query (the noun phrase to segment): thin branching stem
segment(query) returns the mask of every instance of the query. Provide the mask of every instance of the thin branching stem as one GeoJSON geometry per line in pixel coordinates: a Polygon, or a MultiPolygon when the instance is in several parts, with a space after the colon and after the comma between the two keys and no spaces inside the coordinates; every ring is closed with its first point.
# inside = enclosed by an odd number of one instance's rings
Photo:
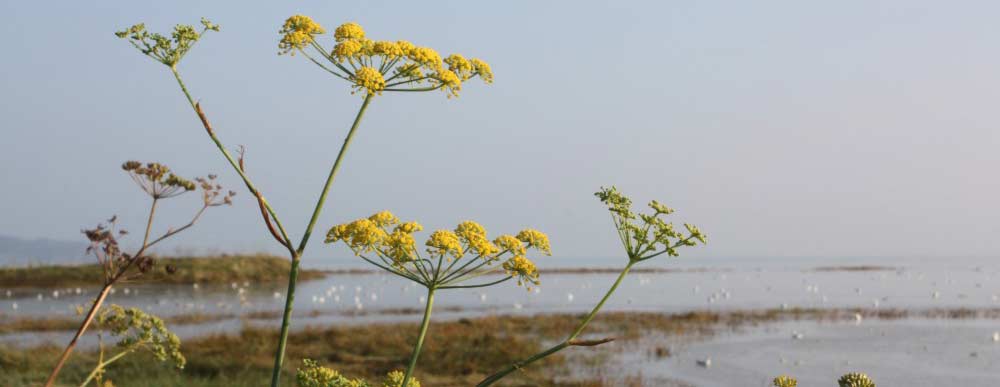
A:
{"type": "Polygon", "coordinates": [[[101,290],[83,321],[71,340],[63,352],[43,386],[50,387],[54,384],[56,378],[69,356],[72,352],[79,339],[87,329],[93,320],[101,306],[105,300],[111,289],[111,284],[106,284],[101,290]]]}
{"type": "Polygon", "coordinates": [[[365,98],[347,135],[329,174],[318,199],[312,215],[300,242],[298,247],[293,254],[289,277],[286,299],[278,345],[275,355],[275,360],[272,372],[271,387],[277,387],[280,383],[280,378],[288,336],[297,280],[300,259],[321,213],[328,193],[351,142],[359,126],[364,114],[374,95],[369,94],[365,98]]]}
{"type": "MultiPolygon", "coordinates": [[[[285,241],[290,240],[278,216],[273,208],[256,187],[237,162],[216,135],[199,103],[195,102],[175,67],[170,68],[178,84],[189,103],[201,121],[207,133],[219,150],[227,160],[243,181],[250,193],[259,198],[267,210],[285,241]]],[[[294,251],[290,245],[287,248],[290,254],[294,256],[294,251]]]]}
{"type": "Polygon", "coordinates": [[[507,375],[527,365],[560,351],[569,346],[573,345],[572,341],[581,334],[587,325],[588,325],[621,283],[628,273],[635,262],[630,261],[620,273],[615,282],[596,306],[583,319],[574,331],[563,341],[548,349],[528,358],[514,363],[491,375],[479,383],[476,387],[483,387],[492,385],[507,375]]]}

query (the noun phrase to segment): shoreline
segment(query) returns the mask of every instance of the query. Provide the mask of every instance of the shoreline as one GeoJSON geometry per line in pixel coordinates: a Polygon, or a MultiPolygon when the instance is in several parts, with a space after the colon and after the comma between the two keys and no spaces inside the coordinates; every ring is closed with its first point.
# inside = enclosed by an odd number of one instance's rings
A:
{"type": "MultiPolygon", "coordinates": [[[[853,326],[857,319],[887,322],[920,319],[940,321],[985,319],[991,321],[1000,319],[1000,308],[930,308],[921,310],[858,308],[773,309],[714,311],[703,310],[678,313],[632,312],[607,312],[595,319],[585,335],[591,338],[615,338],[613,342],[591,349],[569,350],[525,370],[509,382],[519,385],[584,386],[592,387],[621,386],[624,380],[648,380],[642,375],[608,373],[617,363],[631,356],[651,361],[675,361],[692,356],[685,351],[689,346],[708,342],[724,333],[737,334],[789,323],[832,323],[825,326],[853,326]]],[[[491,370],[537,351],[568,333],[580,317],[578,313],[541,313],[532,315],[496,315],[435,320],[430,331],[427,359],[435,359],[435,369],[427,368],[419,375],[424,384],[442,387],[465,386],[474,383],[491,370]]],[[[154,366],[138,366],[151,360],[145,354],[132,357],[110,374],[117,385],[130,386],[142,381],[135,372],[154,373],[168,385],[242,385],[261,378],[269,372],[270,339],[277,333],[276,324],[261,324],[262,320],[278,316],[267,313],[248,317],[237,330],[184,339],[183,348],[189,361],[188,369],[180,373],[154,366]],[[247,355],[238,359],[218,357],[233,350],[247,355]]],[[[417,325],[415,321],[342,324],[311,325],[292,330],[288,365],[298,366],[303,358],[321,359],[323,363],[352,376],[366,376],[405,365],[407,346],[415,337],[417,325]]],[[[45,362],[20,362],[19,359],[48,359],[60,349],[57,342],[26,347],[4,346],[0,351],[0,367],[11,371],[0,380],[8,385],[25,385],[48,366],[45,362]]],[[[91,348],[82,350],[71,366],[67,378],[84,371],[97,355],[91,348]]],[[[184,325],[229,316],[203,315],[196,318],[179,316],[173,317],[173,324],[184,325]]],[[[662,385],[686,386],[690,384],[669,378],[653,380],[662,385]]],[[[408,315],[414,311],[405,308],[384,312],[408,315]]]]}

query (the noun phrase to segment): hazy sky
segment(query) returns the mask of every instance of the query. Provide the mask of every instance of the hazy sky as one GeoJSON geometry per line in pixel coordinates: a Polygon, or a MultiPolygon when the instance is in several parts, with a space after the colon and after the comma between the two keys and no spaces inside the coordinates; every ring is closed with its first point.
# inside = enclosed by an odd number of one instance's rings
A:
{"type": "MultiPolygon", "coordinates": [[[[301,234],[323,180],[361,101],[346,85],[300,57],[276,56],[277,30],[287,16],[303,12],[331,30],[344,21],[357,21],[373,39],[405,40],[489,60],[496,74],[495,85],[467,84],[459,99],[447,100],[443,93],[389,94],[376,98],[347,157],[307,255],[312,259],[345,255],[345,250],[322,245],[321,236],[329,226],[386,208],[433,230],[472,217],[497,234],[530,226],[549,232],[557,258],[621,255],[607,212],[591,194],[601,185],[616,185],[641,204],[655,198],[678,209],[675,220],[699,224],[711,241],[690,256],[935,256],[1000,254],[1000,150],[1000,98],[999,3],[991,1],[688,1],[636,2],[541,1],[455,2],[271,1],[62,2],[3,1],[0,5],[1,78],[4,92],[0,93],[0,235],[77,239],[81,228],[117,213],[134,233],[141,230],[148,201],[118,167],[126,159],[162,161],[188,177],[213,172],[241,193],[234,207],[210,211],[196,229],[166,246],[248,251],[273,249],[253,202],[202,130],[166,68],[141,55],[111,33],[140,20],[157,32],[207,16],[224,28],[201,41],[180,66],[194,95],[202,100],[221,138],[233,149],[242,144],[249,148],[248,169],[296,238],[301,234]]],[[[178,224],[200,201],[194,194],[167,202],[160,225],[178,224]]]]}

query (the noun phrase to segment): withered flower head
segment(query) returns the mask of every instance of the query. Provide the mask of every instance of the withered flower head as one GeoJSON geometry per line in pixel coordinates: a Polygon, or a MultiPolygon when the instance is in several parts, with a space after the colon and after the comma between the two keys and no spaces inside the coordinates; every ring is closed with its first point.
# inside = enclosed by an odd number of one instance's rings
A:
{"type": "Polygon", "coordinates": [[[158,163],[147,163],[144,165],[137,161],[128,161],[122,164],[122,169],[126,171],[129,175],[144,191],[155,199],[168,198],[176,196],[195,189],[195,184],[189,180],[173,174],[168,166],[158,163]]]}
{"type": "Polygon", "coordinates": [[[218,175],[210,174],[205,177],[194,178],[203,192],[203,199],[205,207],[211,207],[232,204],[232,199],[237,193],[229,189],[223,196],[224,188],[216,182],[217,176],[218,175]]]}

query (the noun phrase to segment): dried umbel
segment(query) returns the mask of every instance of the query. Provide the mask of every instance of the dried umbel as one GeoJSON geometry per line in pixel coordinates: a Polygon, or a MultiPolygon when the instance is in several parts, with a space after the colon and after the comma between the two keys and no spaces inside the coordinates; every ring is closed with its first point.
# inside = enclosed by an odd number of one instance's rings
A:
{"type": "Polygon", "coordinates": [[[631,207],[632,203],[630,199],[619,192],[615,187],[603,188],[594,194],[607,206],[618,232],[621,241],[631,262],[637,262],[652,258],[665,253],[669,256],[678,256],[677,248],[684,246],[695,246],[699,242],[703,244],[708,240],[698,227],[684,223],[686,233],[676,229],[674,225],[663,220],[665,216],[672,214],[673,210],[655,200],[651,201],[648,205],[653,212],[645,214],[638,214],[632,211],[631,207]]]}
{"type": "Polygon", "coordinates": [[[435,230],[424,242],[426,257],[422,256],[413,234],[423,230],[423,226],[416,222],[402,222],[389,211],[382,211],[371,216],[332,227],[327,234],[326,243],[343,242],[357,255],[372,264],[392,273],[434,289],[444,289],[488,286],[511,279],[517,279],[519,285],[539,285],[538,272],[534,263],[525,256],[530,248],[551,256],[551,251],[547,235],[534,229],[524,229],[516,235],[501,235],[491,240],[483,226],[473,221],[462,222],[453,230],[435,230]],[[501,280],[474,285],[459,285],[467,280],[478,277],[492,270],[488,266],[501,261],[501,266],[508,275],[501,280]]]}
{"type": "Polygon", "coordinates": [[[797,387],[797,380],[789,376],[785,375],[780,375],[773,380],[773,386],[778,387],[797,387]]]}
{"type": "MultiPolygon", "coordinates": [[[[142,342],[156,354],[169,357],[183,365],[182,358],[176,358],[179,352],[167,350],[177,336],[166,335],[161,321],[131,309],[111,308],[109,312],[98,313],[115,283],[133,279],[147,273],[155,267],[155,259],[146,253],[158,243],[192,227],[208,208],[231,204],[234,193],[222,194],[223,190],[213,175],[205,178],[198,178],[193,182],[173,174],[168,167],[159,163],[142,163],[135,161],[127,161],[121,166],[143,191],[152,198],[144,233],[139,247],[132,253],[124,252],[118,239],[129,235],[126,231],[118,228],[116,216],[92,228],[81,231],[90,242],[86,252],[95,256],[103,271],[102,287],[76,332],[57,362],[45,383],[46,387],[54,385],[55,380],[79,339],[94,319],[111,323],[127,321],[129,326],[143,329],[143,333],[136,340],[129,339],[121,343],[142,342]],[[157,206],[160,201],[200,188],[203,190],[202,205],[187,224],[177,228],[170,228],[158,237],[151,238],[157,206]]],[[[114,335],[126,333],[112,329],[114,335]]],[[[172,269],[168,267],[166,272],[173,273],[172,269]]]]}
{"type": "Polygon", "coordinates": [[[178,176],[171,172],[168,166],[158,163],[148,163],[144,164],[137,161],[128,161],[123,163],[122,167],[142,190],[154,198],[159,199],[173,197],[195,189],[196,187],[194,182],[178,176]]]}
{"type": "Polygon", "coordinates": [[[159,163],[141,163],[137,161],[124,162],[122,167],[143,191],[150,195],[154,202],[149,215],[149,220],[142,244],[136,254],[130,254],[121,250],[118,239],[129,234],[126,230],[117,228],[117,217],[113,217],[104,223],[99,224],[93,228],[81,231],[91,243],[87,249],[87,254],[93,254],[104,269],[105,285],[109,285],[120,279],[133,279],[151,270],[155,265],[154,258],[144,253],[153,245],[191,227],[208,208],[231,204],[235,192],[231,191],[225,192],[215,175],[195,178],[193,182],[172,173],[168,167],[159,163]],[[189,223],[181,227],[168,229],[163,235],[154,239],[150,238],[157,201],[175,197],[198,188],[202,189],[202,205],[189,223]],[[128,271],[133,267],[137,268],[135,272],[128,271]]]}
{"type": "Polygon", "coordinates": [[[204,206],[211,207],[226,205],[232,205],[232,198],[236,196],[236,192],[231,190],[227,191],[223,189],[222,185],[217,182],[217,175],[210,174],[206,177],[199,177],[195,179],[204,194],[202,195],[204,206]]]}
{"type": "Polygon", "coordinates": [[[351,83],[353,90],[365,96],[377,95],[385,92],[401,91],[405,92],[443,90],[449,98],[458,96],[464,81],[477,77],[488,83],[493,83],[493,73],[488,63],[476,58],[468,59],[457,53],[444,58],[432,48],[417,46],[405,40],[370,40],[360,25],[351,21],[336,28],[333,35],[334,45],[332,49],[324,47],[319,40],[327,31],[311,18],[303,15],[296,15],[288,18],[280,30],[279,54],[291,54],[300,53],[331,74],[351,83]]]}
{"type": "Polygon", "coordinates": [[[145,55],[169,67],[175,67],[183,57],[207,31],[219,31],[219,26],[212,23],[202,17],[201,22],[202,27],[200,32],[195,26],[178,24],[169,36],[158,33],[149,33],[143,23],[136,24],[124,30],[115,32],[116,37],[125,39],[145,55]]]}
{"type": "Polygon", "coordinates": [[[864,373],[849,373],[844,375],[839,378],[838,383],[839,387],[876,387],[875,383],[864,373]]]}

